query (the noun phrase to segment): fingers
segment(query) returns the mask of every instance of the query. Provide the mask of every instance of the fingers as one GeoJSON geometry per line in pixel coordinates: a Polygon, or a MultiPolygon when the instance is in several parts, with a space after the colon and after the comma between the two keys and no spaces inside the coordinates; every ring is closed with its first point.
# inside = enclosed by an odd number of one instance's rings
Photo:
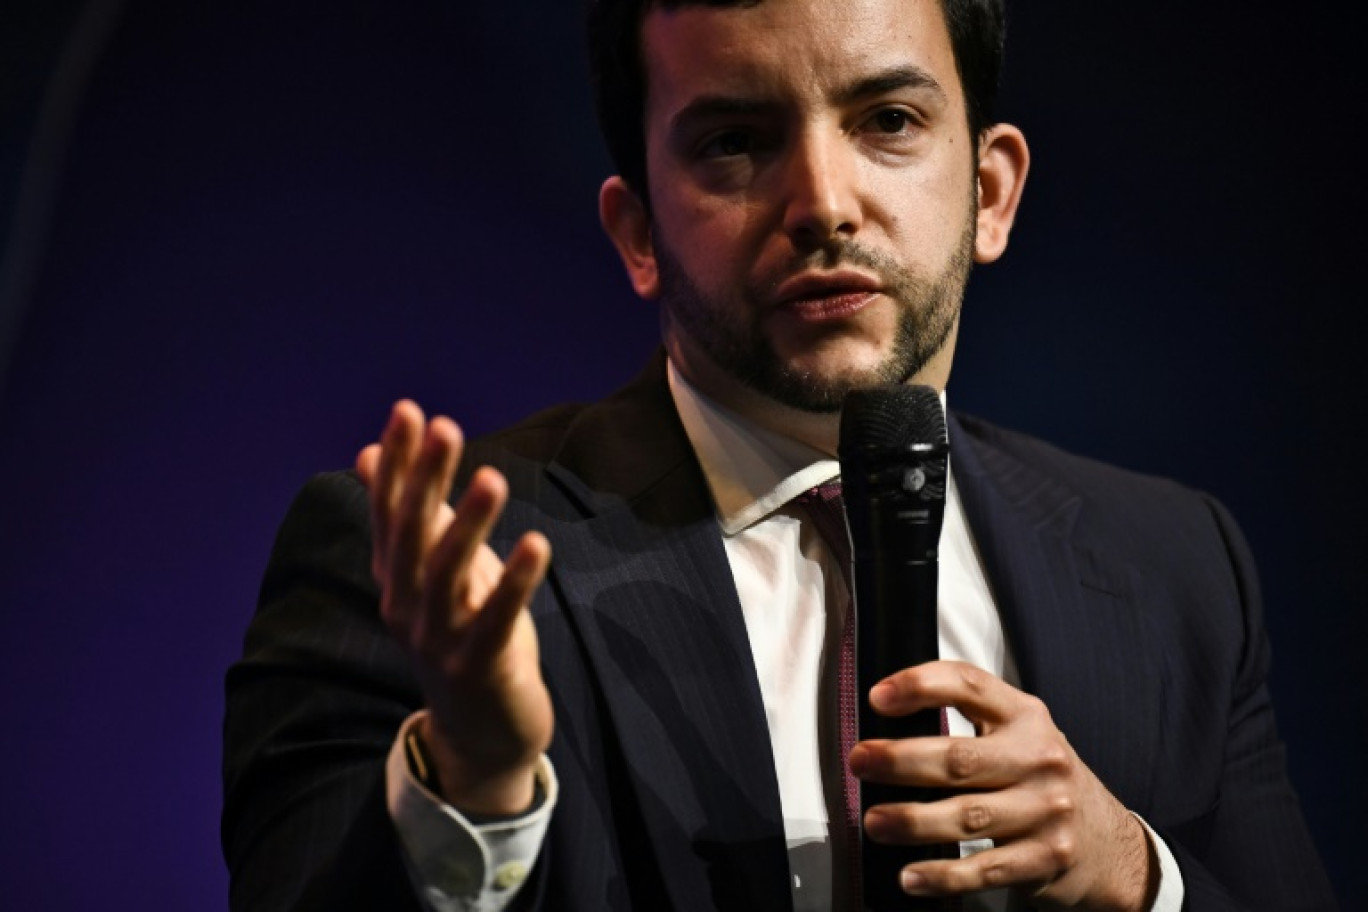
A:
{"type": "Polygon", "coordinates": [[[927,708],[953,706],[974,722],[992,725],[1005,723],[1018,715],[1025,707],[1023,700],[1029,701],[1034,699],[980,668],[962,662],[940,661],[905,669],[881,681],[870,690],[870,705],[880,714],[888,716],[903,716],[927,708]]]}
{"type": "Polygon", "coordinates": [[[355,464],[355,468],[363,483],[369,488],[373,485],[378,468],[381,452],[381,447],[379,443],[373,443],[363,448],[358,454],[355,464]]]}
{"type": "Polygon", "coordinates": [[[502,475],[493,469],[483,468],[476,472],[460,501],[453,519],[432,549],[426,578],[422,582],[423,595],[422,610],[427,627],[461,627],[491,589],[495,587],[500,572],[493,566],[475,566],[476,560],[507,500],[507,484],[502,475]]]}
{"type": "Polygon", "coordinates": [[[517,544],[507,560],[503,574],[497,586],[472,624],[471,635],[482,645],[477,654],[491,656],[500,653],[511,636],[517,619],[523,607],[530,603],[533,594],[544,578],[550,563],[551,550],[549,541],[540,533],[528,532],[517,544]]]}
{"type": "Polygon", "coordinates": [[[1033,888],[1039,893],[1076,862],[1077,846],[1065,836],[1053,841],[1023,841],[995,847],[958,860],[920,862],[902,869],[901,884],[903,890],[913,895],[939,895],[958,894],[1009,886],[1033,888]]]}
{"type": "MultiPolygon", "coordinates": [[[[420,439],[411,441],[402,437],[399,446],[410,446],[413,450],[406,473],[396,472],[389,486],[400,490],[389,492],[388,551],[386,555],[386,597],[397,613],[390,620],[404,625],[411,620],[409,615],[419,606],[423,587],[424,566],[428,553],[444,531],[444,524],[437,521],[438,512],[446,507],[446,499],[451,489],[461,450],[461,435],[454,423],[440,416],[429,423],[420,439]]],[[[385,456],[382,452],[381,473],[385,472],[385,456]]],[[[406,456],[401,450],[394,462],[406,456]]]]}
{"type": "Polygon", "coordinates": [[[1143,829],[1077,756],[1041,701],[974,667],[954,662],[933,662],[894,674],[871,690],[870,703],[880,714],[897,715],[945,705],[956,707],[977,724],[978,738],[929,737],[861,742],[848,757],[853,772],[865,781],[946,790],[940,800],[883,804],[868,811],[864,821],[871,839],[890,844],[931,844],[990,838],[997,844],[991,849],[960,860],[920,862],[904,870],[904,889],[917,894],[960,893],[1007,885],[1024,886],[1052,905],[1138,908],[1152,886],[1154,868],[1143,829]]]}
{"type": "Polygon", "coordinates": [[[393,518],[424,431],[424,415],[412,401],[403,400],[395,404],[378,444],[370,444],[357,455],[356,470],[369,489],[372,521],[372,571],[378,581],[384,581],[388,572],[388,554],[393,518]]]}
{"type": "Polygon", "coordinates": [[[960,789],[980,789],[1003,788],[1035,776],[1048,766],[1068,764],[1068,756],[1062,750],[1056,754],[1027,742],[992,735],[978,738],[946,737],[867,741],[857,744],[851,752],[849,762],[853,773],[861,780],[886,784],[960,789]]]}
{"type": "Polygon", "coordinates": [[[389,626],[414,647],[433,654],[451,649],[453,632],[468,640],[463,655],[495,654],[508,639],[515,619],[544,577],[550,558],[550,545],[540,534],[528,534],[514,549],[505,568],[485,544],[508,498],[507,482],[498,471],[485,467],[474,474],[454,513],[446,503],[464,444],[458,426],[442,416],[428,421],[414,402],[397,402],[379,443],[364,448],[357,456],[357,472],[370,489],[374,530],[374,571],[386,591],[382,611],[389,626]]]}
{"type": "Polygon", "coordinates": [[[990,793],[968,793],[925,804],[911,803],[878,805],[866,812],[864,819],[866,830],[873,841],[888,844],[940,844],[982,839],[1009,840],[1068,822],[1074,811],[1072,802],[1061,795],[1050,795],[1027,790],[1010,790],[990,793]]]}
{"type": "Polygon", "coordinates": [[[1030,781],[1059,779],[1073,773],[1076,757],[1040,699],[1024,693],[976,667],[956,662],[936,662],[905,670],[883,681],[871,690],[870,701],[881,714],[896,715],[942,705],[954,706],[977,723],[980,737],[930,737],[895,740],[868,740],[856,745],[849,758],[852,771],[863,780],[888,784],[955,789],[999,789],[1030,781]]]}

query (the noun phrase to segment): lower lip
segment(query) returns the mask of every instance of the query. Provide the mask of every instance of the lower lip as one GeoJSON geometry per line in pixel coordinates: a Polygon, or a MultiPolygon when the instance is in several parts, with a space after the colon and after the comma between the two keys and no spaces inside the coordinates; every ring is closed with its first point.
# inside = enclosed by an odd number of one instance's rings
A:
{"type": "Polygon", "coordinates": [[[846,319],[858,313],[871,304],[878,295],[878,292],[858,292],[815,298],[796,299],[787,302],[781,307],[803,321],[818,323],[846,319]]]}

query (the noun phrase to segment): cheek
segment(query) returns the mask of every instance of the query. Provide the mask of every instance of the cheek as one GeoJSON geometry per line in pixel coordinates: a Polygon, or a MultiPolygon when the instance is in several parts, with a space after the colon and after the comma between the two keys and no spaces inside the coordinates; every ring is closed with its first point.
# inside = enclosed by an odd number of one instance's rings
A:
{"type": "Polygon", "coordinates": [[[884,172],[872,182],[866,211],[881,228],[897,255],[908,265],[938,261],[942,251],[958,244],[970,214],[967,208],[972,193],[967,176],[960,176],[937,169],[930,173],[884,172]]]}
{"type": "Polygon", "coordinates": [[[656,213],[658,235],[695,280],[734,280],[745,274],[747,265],[755,259],[755,253],[748,239],[751,233],[749,221],[742,207],[719,205],[716,201],[698,200],[680,206],[676,204],[656,213]]]}

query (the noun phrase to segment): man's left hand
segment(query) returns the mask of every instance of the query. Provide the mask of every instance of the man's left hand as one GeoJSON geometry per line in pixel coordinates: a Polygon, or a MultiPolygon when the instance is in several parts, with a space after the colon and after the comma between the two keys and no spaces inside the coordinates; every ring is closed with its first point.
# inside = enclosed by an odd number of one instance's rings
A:
{"type": "Polygon", "coordinates": [[[863,780],[894,785],[937,787],[958,793],[934,803],[883,804],[868,810],[863,823],[870,838],[886,844],[935,844],[992,838],[995,847],[962,859],[913,863],[903,871],[903,889],[915,895],[957,894],[1001,887],[1018,888],[1040,908],[1144,910],[1151,904],[1159,875],[1145,829],[1080,760],[1040,700],[969,664],[943,661],[907,669],[874,686],[869,695],[871,706],[882,715],[899,716],[930,708],[952,705],[975,724],[980,737],[936,737],[860,742],[850,753],[851,770],[863,780]]]}

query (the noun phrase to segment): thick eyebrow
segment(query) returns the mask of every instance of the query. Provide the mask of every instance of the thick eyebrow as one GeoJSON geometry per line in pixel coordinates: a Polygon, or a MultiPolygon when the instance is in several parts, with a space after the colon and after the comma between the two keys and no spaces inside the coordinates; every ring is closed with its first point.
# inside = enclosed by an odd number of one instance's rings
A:
{"type": "Polygon", "coordinates": [[[775,102],[757,98],[722,95],[703,95],[694,99],[671,118],[668,132],[675,134],[687,129],[690,125],[702,121],[729,118],[744,118],[771,113],[780,106],[775,102]]]}
{"type": "Polygon", "coordinates": [[[945,91],[938,81],[927,71],[914,65],[906,65],[888,69],[861,79],[839,91],[835,97],[839,104],[846,105],[904,89],[916,89],[929,90],[943,102],[947,99],[945,91]]]}
{"type": "MultiPolygon", "coordinates": [[[[947,100],[946,92],[938,81],[924,69],[913,65],[906,65],[891,68],[860,79],[838,91],[834,100],[841,105],[850,105],[866,99],[906,89],[928,90],[942,102],[947,100]]],[[[718,94],[698,96],[671,118],[668,132],[676,134],[697,122],[725,118],[743,118],[772,113],[781,106],[780,102],[762,98],[718,94]]]]}

